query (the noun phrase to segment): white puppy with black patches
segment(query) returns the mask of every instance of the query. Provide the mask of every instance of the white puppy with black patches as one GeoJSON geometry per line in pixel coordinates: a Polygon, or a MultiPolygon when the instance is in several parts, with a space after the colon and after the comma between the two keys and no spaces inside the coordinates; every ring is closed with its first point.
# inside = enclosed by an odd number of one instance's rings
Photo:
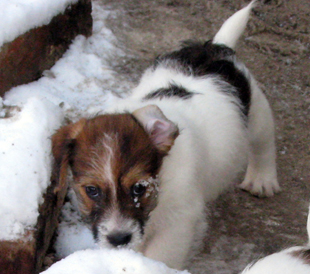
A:
{"type": "Polygon", "coordinates": [[[277,180],[275,157],[274,128],[272,114],[266,98],[245,66],[237,62],[233,48],[246,26],[253,3],[236,13],[226,21],[213,40],[205,43],[191,42],[185,44],[181,49],[158,57],[153,66],[146,70],[138,86],[133,90],[132,95],[121,102],[107,114],[100,115],[92,119],[83,119],[60,129],[53,137],[53,152],[55,159],[55,171],[61,186],[66,185],[67,169],[71,169],[74,180],[72,186],[78,199],[80,210],[93,232],[94,237],[101,246],[110,247],[129,247],[141,251],[145,256],[164,262],[170,267],[182,269],[188,257],[193,241],[201,242],[206,225],[205,216],[205,203],[214,199],[224,190],[228,188],[247,166],[246,176],[240,187],[258,196],[271,196],[280,189],[277,180]]]}

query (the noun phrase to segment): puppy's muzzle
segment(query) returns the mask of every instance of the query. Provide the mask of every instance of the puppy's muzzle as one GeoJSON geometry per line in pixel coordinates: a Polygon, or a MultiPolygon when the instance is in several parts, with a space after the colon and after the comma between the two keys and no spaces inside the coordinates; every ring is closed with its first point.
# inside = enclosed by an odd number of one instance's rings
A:
{"type": "Polygon", "coordinates": [[[132,239],[132,235],[131,233],[117,232],[118,233],[114,233],[107,235],[107,239],[109,243],[115,247],[124,246],[130,243],[131,239],[132,239]]]}

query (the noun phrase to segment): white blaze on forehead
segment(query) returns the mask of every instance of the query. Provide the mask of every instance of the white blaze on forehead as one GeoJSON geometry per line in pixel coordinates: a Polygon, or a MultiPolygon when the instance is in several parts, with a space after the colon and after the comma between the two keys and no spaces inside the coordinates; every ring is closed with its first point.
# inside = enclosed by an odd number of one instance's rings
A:
{"type": "Polygon", "coordinates": [[[117,139],[115,137],[117,136],[114,136],[114,139],[112,136],[105,134],[103,139],[102,140],[102,144],[106,150],[105,159],[105,163],[104,168],[105,172],[105,176],[107,176],[108,181],[112,183],[114,182],[113,171],[112,167],[113,161],[115,157],[115,153],[116,153],[113,147],[115,148],[115,143],[117,139]]]}
{"type": "Polygon", "coordinates": [[[116,197],[116,189],[115,178],[113,172],[113,165],[115,161],[116,154],[117,140],[117,134],[111,135],[105,133],[100,143],[95,146],[92,151],[93,156],[91,164],[95,171],[96,169],[100,175],[102,174],[105,183],[109,183],[113,196],[116,197]]]}

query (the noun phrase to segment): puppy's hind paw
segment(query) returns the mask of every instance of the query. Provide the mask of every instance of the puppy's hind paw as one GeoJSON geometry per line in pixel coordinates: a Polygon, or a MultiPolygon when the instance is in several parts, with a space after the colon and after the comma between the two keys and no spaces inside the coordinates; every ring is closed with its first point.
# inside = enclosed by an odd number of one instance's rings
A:
{"type": "Polygon", "coordinates": [[[271,180],[267,180],[259,179],[256,178],[255,180],[244,180],[238,187],[242,189],[251,193],[252,195],[260,197],[271,197],[275,194],[281,191],[281,187],[279,185],[278,181],[275,179],[271,180]]]}

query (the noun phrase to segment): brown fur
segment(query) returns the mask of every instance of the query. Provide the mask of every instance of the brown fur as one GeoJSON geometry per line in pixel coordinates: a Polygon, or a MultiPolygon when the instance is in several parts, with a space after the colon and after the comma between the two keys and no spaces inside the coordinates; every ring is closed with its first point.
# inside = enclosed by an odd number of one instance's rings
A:
{"type": "Polygon", "coordinates": [[[67,179],[67,170],[70,153],[73,140],[77,137],[86,122],[86,119],[81,119],[80,121],[74,124],[66,126],[60,129],[57,133],[53,135],[52,140],[52,151],[54,158],[54,169],[53,174],[58,182],[59,186],[55,188],[55,192],[57,192],[61,189],[65,187],[67,179]]]}

